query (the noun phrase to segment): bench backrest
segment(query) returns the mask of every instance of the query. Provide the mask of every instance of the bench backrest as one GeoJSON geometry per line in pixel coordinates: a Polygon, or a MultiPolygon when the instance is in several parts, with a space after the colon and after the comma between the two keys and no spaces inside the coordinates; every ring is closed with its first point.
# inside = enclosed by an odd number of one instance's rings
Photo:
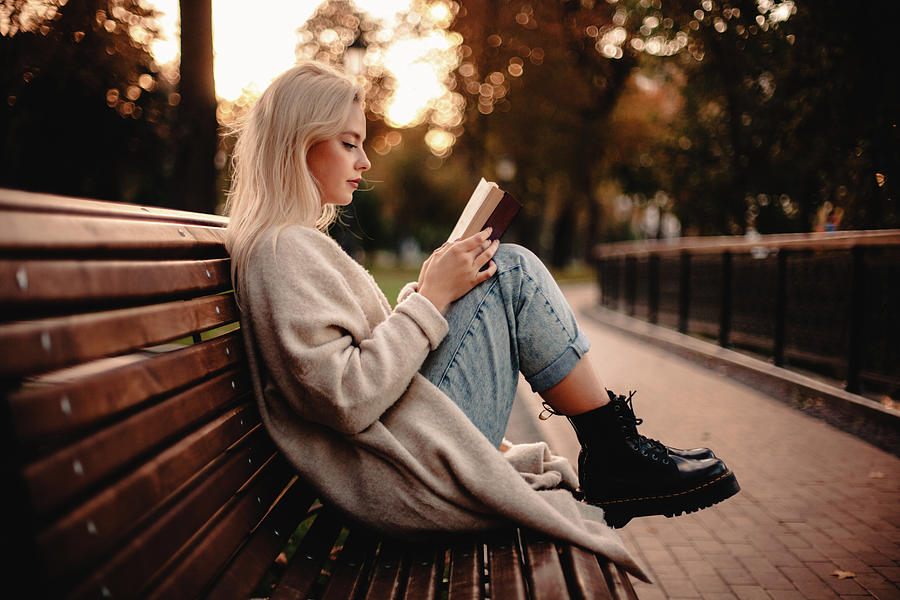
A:
{"type": "Polygon", "coordinates": [[[5,398],[3,483],[14,505],[5,545],[14,550],[13,576],[4,578],[4,588],[19,585],[31,596],[112,597],[192,597],[201,592],[247,597],[314,499],[279,456],[263,430],[252,397],[224,243],[224,217],[0,190],[0,384],[5,398]],[[227,586],[221,579],[227,565],[227,586]]]}

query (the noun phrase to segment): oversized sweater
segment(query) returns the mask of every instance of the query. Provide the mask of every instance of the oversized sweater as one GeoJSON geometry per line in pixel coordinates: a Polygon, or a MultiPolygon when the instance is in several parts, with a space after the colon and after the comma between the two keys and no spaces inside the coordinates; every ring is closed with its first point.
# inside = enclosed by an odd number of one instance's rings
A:
{"type": "Polygon", "coordinates": [[[427,354],[439,345],[449,329],[445,318],[430,302],[407,285],[393,310],[371,275],[327,235],[308,227],[292,226],[266,232],[255,245],[246,272],[237,274],[244,282],[241,304],[242,322],[255,392],[263,422],[278,448],[323,498],[364,524],[394,537],[421,538],[432,532],[465,532],[517,524],[581,546],[613,560],[643,580],[648,577],[626,549],[617,533],[604,524],[602,509],[577,501],[570,492],[578,483],[569,461],[553,456],[545,444],[515,445],[502,453],[483,436],[451,399],[418,372],[427,354]]]}

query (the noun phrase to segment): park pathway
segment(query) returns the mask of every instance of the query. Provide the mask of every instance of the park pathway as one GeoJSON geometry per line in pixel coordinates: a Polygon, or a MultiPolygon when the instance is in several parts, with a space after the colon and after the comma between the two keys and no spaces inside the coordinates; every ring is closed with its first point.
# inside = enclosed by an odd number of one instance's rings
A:
{"type": "MultiPolygon", "coordinates": [[[[741,599],[865,598],[900,599],[900,459],[713,370],[666,352],[592,319],[585,311],[597,298],[594,284],[570,284],[563,288],[593,346],[589,356],[599,367],[607,387],[621,393],[635,388],[634,406],[637,416],[645,420],[639,431],[675,447],[710,446],[737,474],[743,490],[736,496],[709,509],[676,518],[652,517],[635,519],[619,531],[628,546],[652,570],[656,585],[635,584],[642,599],[668,598],[741,599]]],[[[538,421],[539,401],[526,385],[521,385],[508,434],[513,441],[546,440],[555,452],[575,460],[579,446],[564,417],[538,421]]]]}

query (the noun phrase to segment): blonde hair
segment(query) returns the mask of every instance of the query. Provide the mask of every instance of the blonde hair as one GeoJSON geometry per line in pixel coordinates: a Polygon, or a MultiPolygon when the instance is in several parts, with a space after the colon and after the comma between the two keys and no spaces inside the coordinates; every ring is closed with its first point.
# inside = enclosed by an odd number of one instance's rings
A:
{"type": "Polygon", "coordinates": [[[363,101],[363,92],[359,86],[339,71],[321,63],[307,62],[298,65],[281,74],[266,89],[243,120],[231,129],[237,138],[232,158],[233,174],[225,210],[230,219],[227,227],[225,245],[231,257],[231,273],[237,296],[241,297],[240,275],[246,271],[251,252],[262,233],[273,226],[277,232],[289,225],[296,224],[326,230],[337,217],[337,209],[332,205],[322,206],[321,193],[307,163],[307,152],[316,143],[341,134],[354,103],[363,101]]]}

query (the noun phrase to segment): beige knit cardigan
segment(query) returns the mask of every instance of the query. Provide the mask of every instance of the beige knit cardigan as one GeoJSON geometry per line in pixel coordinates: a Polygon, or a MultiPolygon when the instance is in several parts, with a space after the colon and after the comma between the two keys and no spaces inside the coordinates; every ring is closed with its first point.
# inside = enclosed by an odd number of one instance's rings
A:
{"type": "Polygon", "coordinates": [[[420,538],[431,532],[465,532],[517,524],[581,546],[613,560],[643,580],[648,578],[614,531],[605,524],[602,510],[575,500],[570,492],[578,483],[569,461],[553,456],[545,444],[516,445],[502,453],[481,434],[451,399],[417,372],[429,352],[440,344],[448,329],[446,320],[426,298],[407,285],[393,311],[371,275],[326,235],[312,228],[293,226],[265,233],[255,247],[243,277],[242,322],[255,392],[263,421],[278,448],[323,498],[371,528],[399,537],[420,538]]]}

